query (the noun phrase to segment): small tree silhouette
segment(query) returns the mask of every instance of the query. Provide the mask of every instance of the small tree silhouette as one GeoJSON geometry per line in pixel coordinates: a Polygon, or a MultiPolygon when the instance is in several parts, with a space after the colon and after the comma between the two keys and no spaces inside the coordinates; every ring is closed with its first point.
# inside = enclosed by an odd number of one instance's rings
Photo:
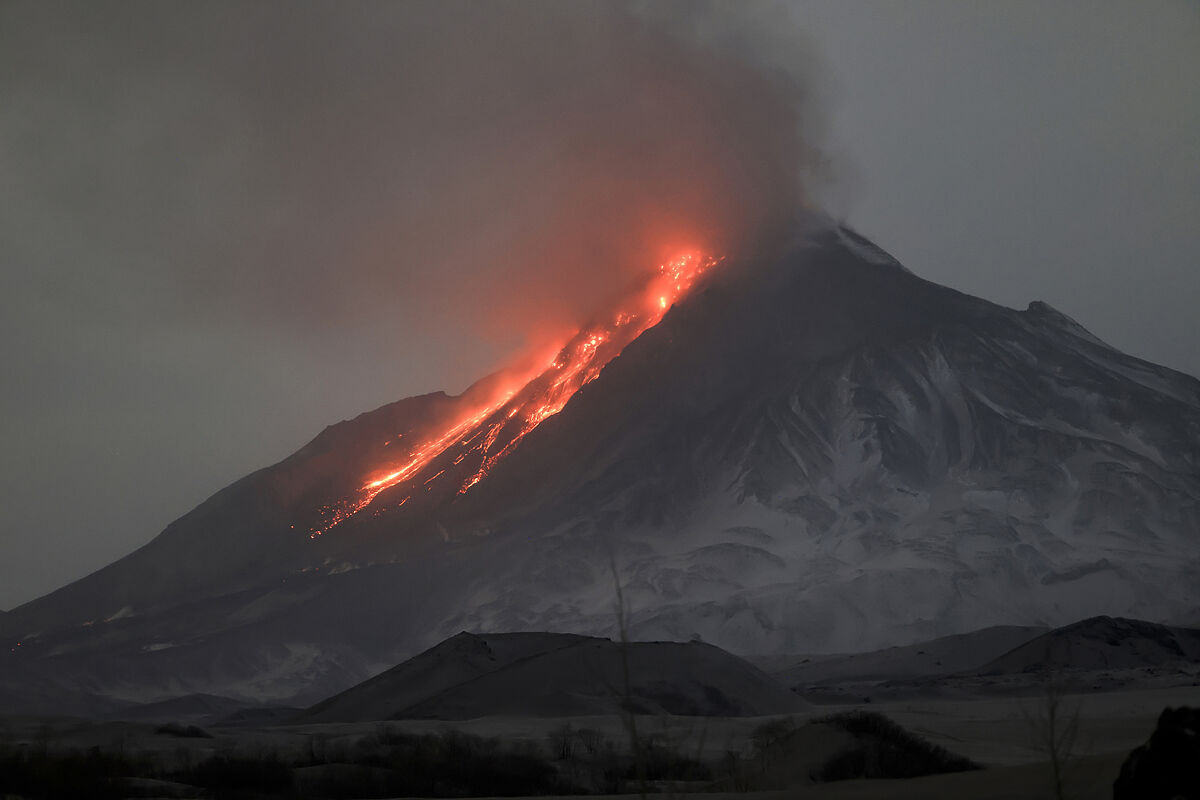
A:
{"type": "Polygon", "coordinates": [[[617,619],[619,640],[618,644],[622,671],[622,718],[626,728],[630,743],[630,751],[633,759],[639,786],[639,795],[644,799],[648,790],[647,783],[645,754],[638,733],[636,716],[632,693],[632,684],[629,663],[627,621],[623,587],[621,583],[614,550],[610,540],[608,548],[609,564],[614,584],[615,598],[615,612],[617,619]]]}
{"type": "Polygon", "coordinates": [[[1032,734],[1032,746],[1046,757],[1050,765],[1052,787],[1056,800],[1065,800],[1064,773],[1077,745],[1081,702],[1068,696],[1069,687],[1064,664],[1069,664],[1070,642],[1063,642],[1064,656],[1061,662],[1055,657],[1053,643],[1047,642],[1044,660],[1038,673],[1041,692],[1034,704],[1021,704],[1019,708],[1032,734]]]}

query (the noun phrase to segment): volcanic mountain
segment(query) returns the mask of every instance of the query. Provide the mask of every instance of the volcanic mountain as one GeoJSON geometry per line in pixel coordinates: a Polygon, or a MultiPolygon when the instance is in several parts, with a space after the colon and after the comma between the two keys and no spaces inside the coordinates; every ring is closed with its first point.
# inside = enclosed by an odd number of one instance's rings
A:
{"type": "Polygon", "coordinates": [[[552,360],[523,375],[499,374],[454,397],[439,393],[409,398],[332,426],[292,456],[223,489],[127,558],[0,617],[0,682],[14,703],[148,701],[195,692],[294,704],[321,700],[460,631],[537,630],[608,636],[616,630],[616,582],[633,639],[704,640],[736,653],[849,652],[998,625],[1059,625],[1097,614],[1187,622],[1200,611],[1200,381],[1122,354],[1043,302],[1015,311],[922,280],[855,232],[813,215],[787,243],[749,257],[686,255],[660,268],[627,302],[584,328],[552,360]]]}

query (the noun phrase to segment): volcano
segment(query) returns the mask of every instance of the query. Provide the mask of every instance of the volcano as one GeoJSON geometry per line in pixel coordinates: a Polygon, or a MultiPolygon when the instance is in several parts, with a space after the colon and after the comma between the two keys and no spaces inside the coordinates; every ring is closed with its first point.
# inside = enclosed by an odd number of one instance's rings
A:
{"type": "Polygon", "coordinates": [[[999,625],[1060,625],[1098,614],[1187,623],[1200,615],[1200,381],[1118,352],[1043,302],[1012,310],[924,281],[854,231],[812,214],[788,240],[747,257],[687,253],[659,268],[620,305],[583,328],[550,359],[527,371],[487,377],[457,397],[436,393],[402,400],[328,428],[288,459],[241,479],[177,520],[145,547],[81,580],[0,616],[0,697],[11,710],[92,710],[195,693],[297,705],[318,702],[463,630],[481,633],[531,630],[606,636],[617,631],[616,584],[632,639],[701,640],[741,654],[856,651],[999,625]]]}

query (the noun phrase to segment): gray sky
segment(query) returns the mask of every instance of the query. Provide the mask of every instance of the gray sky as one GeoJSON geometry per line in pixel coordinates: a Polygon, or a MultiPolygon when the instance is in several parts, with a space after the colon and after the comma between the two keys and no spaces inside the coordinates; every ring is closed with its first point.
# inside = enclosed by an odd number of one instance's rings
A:
{"type": "Polygon", "coordinates": [[[828,2],[654,6],[637,19],[594,5],[249,4],[0,4],[0,353],[4,455],[0,465],[0,609],[22,602],[124,555],[223,485],[296,449],[328,424],[407,395],[443,388],[456,392],[506,357],[575,321],[667,248],[686,241],[731,248],[798,202],[798,183],[924,277],[1009,305],[1045,299],[1124,351],[1200,375],[1200,274],[1200,7],[1192,2],[828,2]]]}

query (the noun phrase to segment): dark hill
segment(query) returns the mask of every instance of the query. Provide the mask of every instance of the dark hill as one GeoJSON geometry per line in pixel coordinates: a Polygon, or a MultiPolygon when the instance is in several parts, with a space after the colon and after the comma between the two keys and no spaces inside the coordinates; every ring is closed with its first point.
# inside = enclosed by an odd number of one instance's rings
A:
{"type": "Polygon", "coordinates": [[[977,673],[988,675],[1038,672],[1048,668],[1078,671],[1159,667],[1179,662],[1200,662],[1200,630],[1174,627],[1138,620],[1100,616],[1053,630],[1033,639],[979,668],[977,673]]]}
{"type": "Polygon", "coordinates": [[[626,706],[640,713],[703,716],[757,716],[794,712],[806,706],[801,700],[754,666],[713,646],[700,643],[638,642],[628,644],[623,657],[621,645],[605,639],[560,634],[522,633],[477,635],[462,633],[425,652],[296,716],[295,723],[367,721],[389,719],[465,719],[489,716],[573,716],[617,713],[626,706]],[[626,698],[624,673],[628,666],[629,692],[626,698]]]}

